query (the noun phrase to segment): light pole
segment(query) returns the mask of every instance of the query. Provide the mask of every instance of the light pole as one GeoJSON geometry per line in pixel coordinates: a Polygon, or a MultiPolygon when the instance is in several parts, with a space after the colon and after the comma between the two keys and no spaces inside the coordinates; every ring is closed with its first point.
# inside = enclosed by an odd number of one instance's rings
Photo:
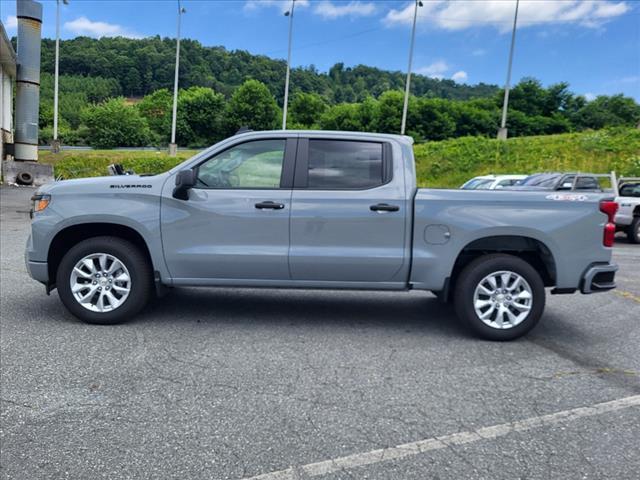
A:
{"type": "MultiPolygon", "coordinates": [[[[59,86],[59,48],[60,26],[60,0],[56,0],[56,31],[55,54],[54,81],[54,107],[53,130],[52,152],[57,154],[60,150],[60,143],[58,139],[58,108],[59,86]]],[[[65,5],[68,5],[68,0],[62,0],[65,5]]]]}
{"type": "Polygon", "coordinates": [[[410,85],[412,68],[413,54],[415,39],[416,26],[418,10],[424,4],[419,0],[415,0],[415,5],[410,46],[408,68],[405,87],[405,91],[403,109],[401,127],[401,135],[405,134],[408,109],[408,105],[410,90],[410,85]]]}
{"type": "Polygon", "coordinates": [[[286,131],[287,120],[288,98],[289,91],[290,71],[291,54],[292,42],[292,33],[293,19],[295,4],[295,0],[292,0],[291,9],[286,11],[284,15],[289,17],[288,49],[287,64],[285,82],[285,86],[283,106],[283,110],[282,129],[286,131]]]}
{"type": "Polygon", "coordinates": [[[508,64],[507,76],[506,80],[503,105],[502,114],[501,125],[498,131],[497,138],[503,140],[507,140],[507,130],[506,125],[509,95],[514,50],[516,33],[519,0],[516,0],[516,3],[511,41],[508,64]]]}
{"type": "Polygon", "coordinates": [[[180,0],[178,0],[177,31],[176,58],[175,68],[174,85],[173,105],[172,112],[171,142],[169,145],[169,156],[176,156],[177,152],[176,135],[177,110],[178,90],[179,67],[180,47],[180,40],[181,18],[182,14],[186,13],[186,9],[181,6],[180,0]]]}

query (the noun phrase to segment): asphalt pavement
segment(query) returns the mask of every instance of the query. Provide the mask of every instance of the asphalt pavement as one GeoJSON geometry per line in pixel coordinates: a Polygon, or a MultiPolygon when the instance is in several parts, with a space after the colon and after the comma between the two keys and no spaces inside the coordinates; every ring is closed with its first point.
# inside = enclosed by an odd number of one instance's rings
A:
{"type": "Polygon", "coordinates": [[[597,295],[549,296],[544,320],[526,338],[507,343],[480,341],[458,326],[453,310],[426,293],[356,292],[181,288],[151,305],[132,322],[115,326],[92,326],[81,323],[65,311],[54,291],[50,297],[25,271],[23,251],[29,228],[28,201],[33,189],[4,187],[0,189],[0,398],[0,476],[13,479],[243,479],[261,475],[266,479],[509,479],[588,478],[637,479],[640,468],[640,247],[619,239],[613,254],[620,267],[617,290],[597,295]]]}

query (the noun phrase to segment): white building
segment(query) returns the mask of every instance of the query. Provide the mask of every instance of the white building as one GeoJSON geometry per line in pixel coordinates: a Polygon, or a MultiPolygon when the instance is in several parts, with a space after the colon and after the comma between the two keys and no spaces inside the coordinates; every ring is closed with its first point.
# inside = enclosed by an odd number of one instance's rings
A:
{"type": "Polygon", "coordinates": [[[13,144],[13,87],[16,75],[16,55],[5,30],[4,25],[0,21],[0,160],[5,160],[5,144],[13,144]]]}

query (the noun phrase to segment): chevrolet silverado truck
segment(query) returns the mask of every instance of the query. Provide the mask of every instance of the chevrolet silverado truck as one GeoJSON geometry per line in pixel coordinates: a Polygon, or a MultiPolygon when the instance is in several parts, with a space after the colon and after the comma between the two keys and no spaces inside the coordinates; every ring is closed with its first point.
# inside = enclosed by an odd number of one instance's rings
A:
{"type": "Polygon", "coordinates": [[[26,247],[26,265],[32,277],[46,286],[47,293],[57,287],[61,301],[73,315],[88,323],[111,324],[130,318],[167,287],[194,286],[257,287],[407,291],[413,289],[431,291],[443,301],[452,302],[460,319],[479,337],[504,341],[524,335],[539,322],[545,305],[545,288],[559,294],[599,292],[615,288],[614,278],[617,267],[611,261],[616,207],[613,197],[591,192],[488,191],[418,189],[411,137],[382,134],[316,131],[269,131],[238,134],[207,149],[165,173],[153,176],[124,175],[61,181],[42,186],[33,197],[32,231],[26,247]]]}

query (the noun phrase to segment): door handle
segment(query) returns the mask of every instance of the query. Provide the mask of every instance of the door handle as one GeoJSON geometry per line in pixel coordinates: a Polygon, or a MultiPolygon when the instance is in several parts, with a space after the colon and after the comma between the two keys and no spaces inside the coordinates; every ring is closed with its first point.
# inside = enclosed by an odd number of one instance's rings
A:
{"type": "Polygon", "coordinates": [[[276,203],[272,201],[267,201],[263,202],[260,202],[255,204],[255,208],[260,209],[268,209],[279,210],[284,208],[284,204],[280,203],[276,203]]]}
{"type": "Polygon", "coordinates": [[[378,203],[380,204],[371,205],[370,208],[371,211],[380,212],[394,212],[399,211],[400,206],[385,204],[387,203],[378,203]]]}

